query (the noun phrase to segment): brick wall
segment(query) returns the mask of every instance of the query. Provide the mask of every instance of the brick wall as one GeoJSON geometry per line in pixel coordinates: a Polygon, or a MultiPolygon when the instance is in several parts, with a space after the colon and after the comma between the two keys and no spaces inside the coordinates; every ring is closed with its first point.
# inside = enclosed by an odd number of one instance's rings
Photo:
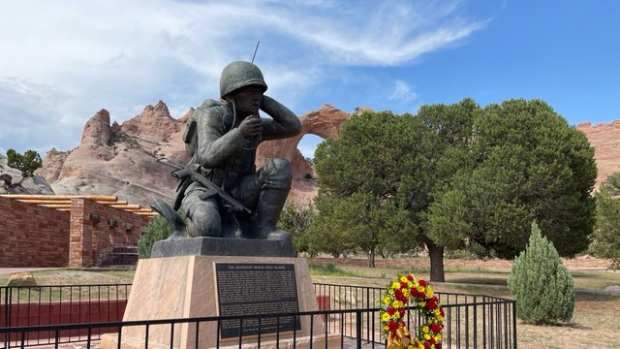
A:
{"type": "Polygon", "coordinates": [[[69,213],[57,210],[19,202],[8,198],[0,197],[0,267],[25,267],[38,266],[45,267],[64,266],[68,263],[69,241],[69,213]]]}
{"type": "Polygon", "coordinates": [[[71,211],[71,231],[69,257],[69,266],[91,266],[96,264],[111,247],[118,246],[136,245],[143,228],[151,219],[119,209],[99,204],[87,199],[73,199],[71,211]]]}
{"type": "Polygon", "coordinates": [[[102,259],[103,255],[118,246],[136,246],[143,227],[149,222],[150,218],[96,203],[87,199],[71,199],[72,205],[70,212],[23,203],[10,198],[0,197],[0,267],[35,267],[92,266],[102,259]]]}

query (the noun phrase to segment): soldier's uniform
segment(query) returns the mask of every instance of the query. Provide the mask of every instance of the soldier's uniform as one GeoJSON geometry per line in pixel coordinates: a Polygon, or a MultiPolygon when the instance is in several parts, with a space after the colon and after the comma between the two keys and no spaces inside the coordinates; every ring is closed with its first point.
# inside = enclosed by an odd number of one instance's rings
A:
{"type": "MultiPolygon", "coordinates": [[[[286,238],[275,226],[291,186],[292,174],[290,163],[284,159],[270,159],[258,172],[255,166],[256,148],[261,141],[294,136],[301,131],[301,124],[294,113],[270,97],[264,95],[261,109],[271,116],[273,120],[261,119],[262,133],[256,137],[248,139],[242,135],[238,127],[242,119],[236,115],[234,102],[225,100],[207,100],[194,112],[188,121],[184,135],[187,150],[192,157],[192,163],[201,165],[202,174],[254,212],[250,215],[238,212],[232,212],[216,192],[186,177],[179,185],[175,209],[179,209],[185,217],[188,232],[190,236],[233,236],[240,232],[243,237],[279,239],[286,238]]],[[[267,86],[258,67],[248,62],[233,62],[224,69],[220,83],[221,96],[224,97],[245,86],[258,86],[266,90],[267,86]]]]}

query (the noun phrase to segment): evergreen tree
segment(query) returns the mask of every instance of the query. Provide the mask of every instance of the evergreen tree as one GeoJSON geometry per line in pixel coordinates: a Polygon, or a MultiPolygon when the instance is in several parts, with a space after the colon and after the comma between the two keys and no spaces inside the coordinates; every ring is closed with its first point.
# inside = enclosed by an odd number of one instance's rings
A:
{"type": "Polygon", "coordinates": [[[509,100],[501,104],[487,106],[475,120],[468,157],[460,169],[456,169],[444,191],[438,192],[429,212],[429,233],[433,240],[443,242],[451,247],[480,246],[487,255],[511,258],[523,250],[528,240],[530,222],[536,220],[562,256],[571,256],[587,249],[593,225],[595,205],[591,193],[596,179],[596,169],[592,148],[583,134],[572,127],[546,103],[538,100],[509,100]]]}
{"type": "Polygon", "coordinates": [[[13,168],[18,169],[22,172],[24,176],[32,177],[35,171],[42,166],[42,161],[40,156],[37,151],[31,150],[27,150],[23,155],[18,153],[13,149],[9,149],[6,154],[7,154],[7,165],[13,168]]]}
{"type": "Polygon", "coordinates": [[[534,222],[531,226],[531,234],[527,248],[515,259],[508,280],[508,286],[516,300],[518,317],[527,322],[536,324],[549,323],[560,321],[568,322],[572,318],[575,302],[575,294],[572,276],[564,266],[557,251],[551,242],[542,236],[539,226],[534,222]]]}
{"type": "Polygon", "coordinates": [[[596,222],[593,237],[592,250],[595,255],[600,257],[612,259],[611,269],[620,269],[620,199],[617,195],[611,193],[618,193],[620,187],[616,186],[620,177],[620,172],[611,176],[605,184],[601,188],[596,195],[596,222]]]}

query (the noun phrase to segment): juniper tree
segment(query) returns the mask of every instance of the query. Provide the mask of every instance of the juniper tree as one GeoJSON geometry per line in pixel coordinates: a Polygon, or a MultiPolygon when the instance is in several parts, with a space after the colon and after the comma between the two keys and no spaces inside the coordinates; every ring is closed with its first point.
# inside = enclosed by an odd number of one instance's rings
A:
{"type": "Polygon", "coordinates": [[[552,242],[542,236],[539,226],[534,222],[531,226],[531,235],[526,249],[514,261],[508,280],[508,286],[516,301],[518,317],[526,322],[535,324],[550,323],[561,321],[568,322],[572,318],[575,302],[575,295],[573,279],[569,272],[563,265],[559,255],[552,242]]]}

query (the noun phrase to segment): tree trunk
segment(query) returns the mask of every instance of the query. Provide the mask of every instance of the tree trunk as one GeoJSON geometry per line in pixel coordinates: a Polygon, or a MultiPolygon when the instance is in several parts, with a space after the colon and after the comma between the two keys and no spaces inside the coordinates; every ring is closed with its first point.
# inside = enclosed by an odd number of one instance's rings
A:
{"type": "Polygon", "coordinates": [[[439,282],[445,282],[444,263],[444,259],[443,261],[444,253],[444,247],[436,245],[431,241],[426,241],[426,245],[428,249],[429,253],[430,261],[430,281],[439,282]]]}
{"type": "Polygon", "coordinates": [[[368,267],[373,268],[375,268],[375,254],[376,256],[375,248],[371,248],[368,255],[368,267]]]}

